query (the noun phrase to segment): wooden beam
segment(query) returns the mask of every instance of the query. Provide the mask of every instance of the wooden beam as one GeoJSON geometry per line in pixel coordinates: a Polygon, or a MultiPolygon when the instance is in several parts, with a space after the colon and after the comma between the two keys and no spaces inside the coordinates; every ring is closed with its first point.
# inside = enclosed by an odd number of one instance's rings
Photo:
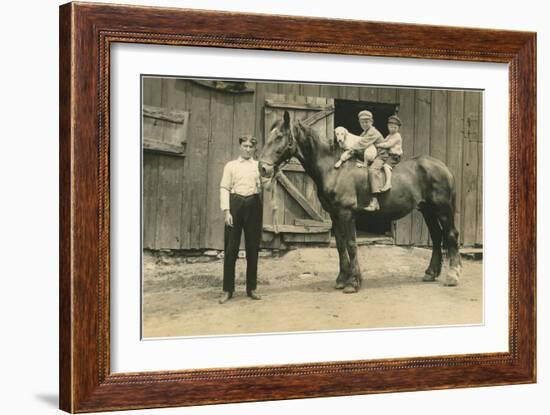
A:
{"type": "Polygon", "coordinates": [[[185,124],[190,113],[187,111],[182,111],[174,110],[158,107],[147,105],[143,105],[143,116],[181,124],[185,124]]]}
{"type": "Polygon", "coordinates": [[[308,201],[302,194],[294,185],[282,171],[276,177],[279,182],[285,189],[307,213],[313,220],[323,221],[324,219],[311,205],[308,201]]]}
{"type": "Polygon", "coordinates": [[[221,92],[231,93],[235,94],[244,93],[251,93],[255,92],[255,83],[250,83],[238,81],[231,81],[209,80],[205,80],[191,79],[191,81],[199,85],[221,92]]]}
{"type": "Polygon", "coordinates": [[[277,234],[283,233],[304,234],[317,234],[321,233],[330,232],[332,226],[312,226],[312,227],[292,225],[280,225],[276,226],[270,225],[263,225],[263,231],[272,233],[277,234]]]}
{"type": "Polygon", "coordinates": [[[143,144],[143,149],[145,150],[172,156],[185,157],[185,147],[159,141],[148,137],[144,137],[143,144]]]}
{"type": "Polygon", "coordinates": [[[330,232],[314,234],[298,234],[288,233],[282,234],[282,238],[284,242],[288,243],[309,244],[320,244],[329,245],[331,237],[330,232]]]}
{"type": "Polygon", "coordinates": [[[265,99],[265,105],[266,107],[286,109],[310,110],[323,111],[334,111],[334,105],[330,104],[324,105],[309,103],[302,103],[277,101],[270,99],[265,99]]]}
{"type": "Polygon", "coordinates": [[[324,220],[325,221],[320,221],[305,219],[297,218],[294,220],[294,224],[299,226],[318,227],[328,227],[326,226],[332,227],[332,223],[333,222],[324,220]]]}
{"type": "Polygon", "coordinates": [[[307,118],[303,120],[301,122],[310,126],[314,124],[318,121],[327,117],[334,113],[334,109],[327,109],[329,110],[319,111],[307,118]]]}

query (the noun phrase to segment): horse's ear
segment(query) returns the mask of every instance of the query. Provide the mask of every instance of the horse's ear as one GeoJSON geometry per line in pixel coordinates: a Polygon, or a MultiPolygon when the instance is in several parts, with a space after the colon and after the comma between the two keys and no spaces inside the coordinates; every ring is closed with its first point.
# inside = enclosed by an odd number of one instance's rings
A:
{"type": "Polygon", "coordinates": [[[284,124],[285,127],[289,128],[290,124],[290,117],[289,112],[285,110],[283,118],[284,124]]]}

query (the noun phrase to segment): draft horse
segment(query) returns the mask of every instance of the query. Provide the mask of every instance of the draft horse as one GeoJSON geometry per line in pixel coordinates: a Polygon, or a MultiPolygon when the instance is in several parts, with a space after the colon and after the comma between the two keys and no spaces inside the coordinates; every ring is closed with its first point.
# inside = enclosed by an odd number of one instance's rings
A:
{"type": "Polygon", "coordinates": [[[316,184],[318,197],[322,206],[331,216],[339,257],[339,271],[335,287],[346,293],[357,293],[361,286],[362,278],[357,256],[356,229],[356,215],[373,215],[381,220],[397,220],[417,208],[421,212],[429,230],[432,242],[432,257],[423,277],[423,281],[433,281],[440,275],[442,268],[442,244],[446,248],[450,265],[443,285],[454,286],[458,284],[462,269],[458,245],[458,233],[454,225],[455,203],[455,187],[453,175],[444,163],[428,155],[422,155],[399,163],[393,170],[391,190],[379,195],[380,211],[368,212],[363,210],[370,200],[367,168],[357,168],[356,163],[348,162],[338,169],[333,167],[340,154],[333,141],[320,136],[309,126],[299,121],[291,122],[289,114],[286,110],[282,119],[275,122],[269,133],[259,159],[259,168],[262,178],[273,178],[282,164],[294,156],[299,160],[306,172],[316,184]]]}

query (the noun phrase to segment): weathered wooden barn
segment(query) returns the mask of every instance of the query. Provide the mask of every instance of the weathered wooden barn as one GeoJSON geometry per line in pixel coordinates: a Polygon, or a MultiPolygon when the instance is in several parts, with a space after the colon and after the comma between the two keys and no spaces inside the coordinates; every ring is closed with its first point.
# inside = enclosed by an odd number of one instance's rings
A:
{"type": "MultiPolygon", "coordinates": [[[[445,162],[454,174],[457,185],[457,221],[461,243],[466,246],[482,245],[482,92],[476,91],[441,90],[360,86],[343,86],[296,83],[230,82],[151,77],[142,77],[143,116],[142,123],[143,147],[143,247],[148,249],[198,250],[223,248],[223,217],[219,208],[219,185],[224,164],[238,155],[238,136],[253,133],[263,144],[266,129],[287,108],[295,118],[303,119],[322,134],[332,138],[334,126],[343,125],[356,134],[361,133],[356,114],[363,109],[370,109],[375,117],[375,125],[385,136],[387,116],[396,113],[402,119],[403,159],[427,153],[445,162]]],[[[330,219],[320,206],[314,184],[298,163],[289,163],[277,184],[264,195],[264,224],[263,247],[280,248],[293,243],[321,243],[330,241],[330,219]]],[[[392,236],[395,243],[402,245],[429,245],[429,235],[419,212],[414,212],[393,224],[366,224],[366,228],[392,236]]]]}

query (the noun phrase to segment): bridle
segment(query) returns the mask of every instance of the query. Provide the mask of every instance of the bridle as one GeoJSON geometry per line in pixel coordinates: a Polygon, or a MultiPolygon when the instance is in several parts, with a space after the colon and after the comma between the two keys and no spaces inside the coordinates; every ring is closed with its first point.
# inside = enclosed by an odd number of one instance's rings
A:
{"type": "Polygon", "coordinates": [[[261,162],[269,166],[273,166],[275,171],[274,175],[279,171],[283,169],[290,160],[293,157],[297,156],[303,159],[303,156],[295,138],[293,131],[292,125],[289,125],[289,129],[288,142],[284,151],[289,154],[286,158],[281,160],[277,165],[263,161],[261,162]]]}
{"type": "Polygon", "coordinates": [[[289,156],[281,162],[286,163],[288,163],[293,156],[297,148],[296,140],[294,136],[293,131],[292,125],[289,126],[289,131],[288,142],[286,147],[286,151],[289,155],[289,156]]]}

